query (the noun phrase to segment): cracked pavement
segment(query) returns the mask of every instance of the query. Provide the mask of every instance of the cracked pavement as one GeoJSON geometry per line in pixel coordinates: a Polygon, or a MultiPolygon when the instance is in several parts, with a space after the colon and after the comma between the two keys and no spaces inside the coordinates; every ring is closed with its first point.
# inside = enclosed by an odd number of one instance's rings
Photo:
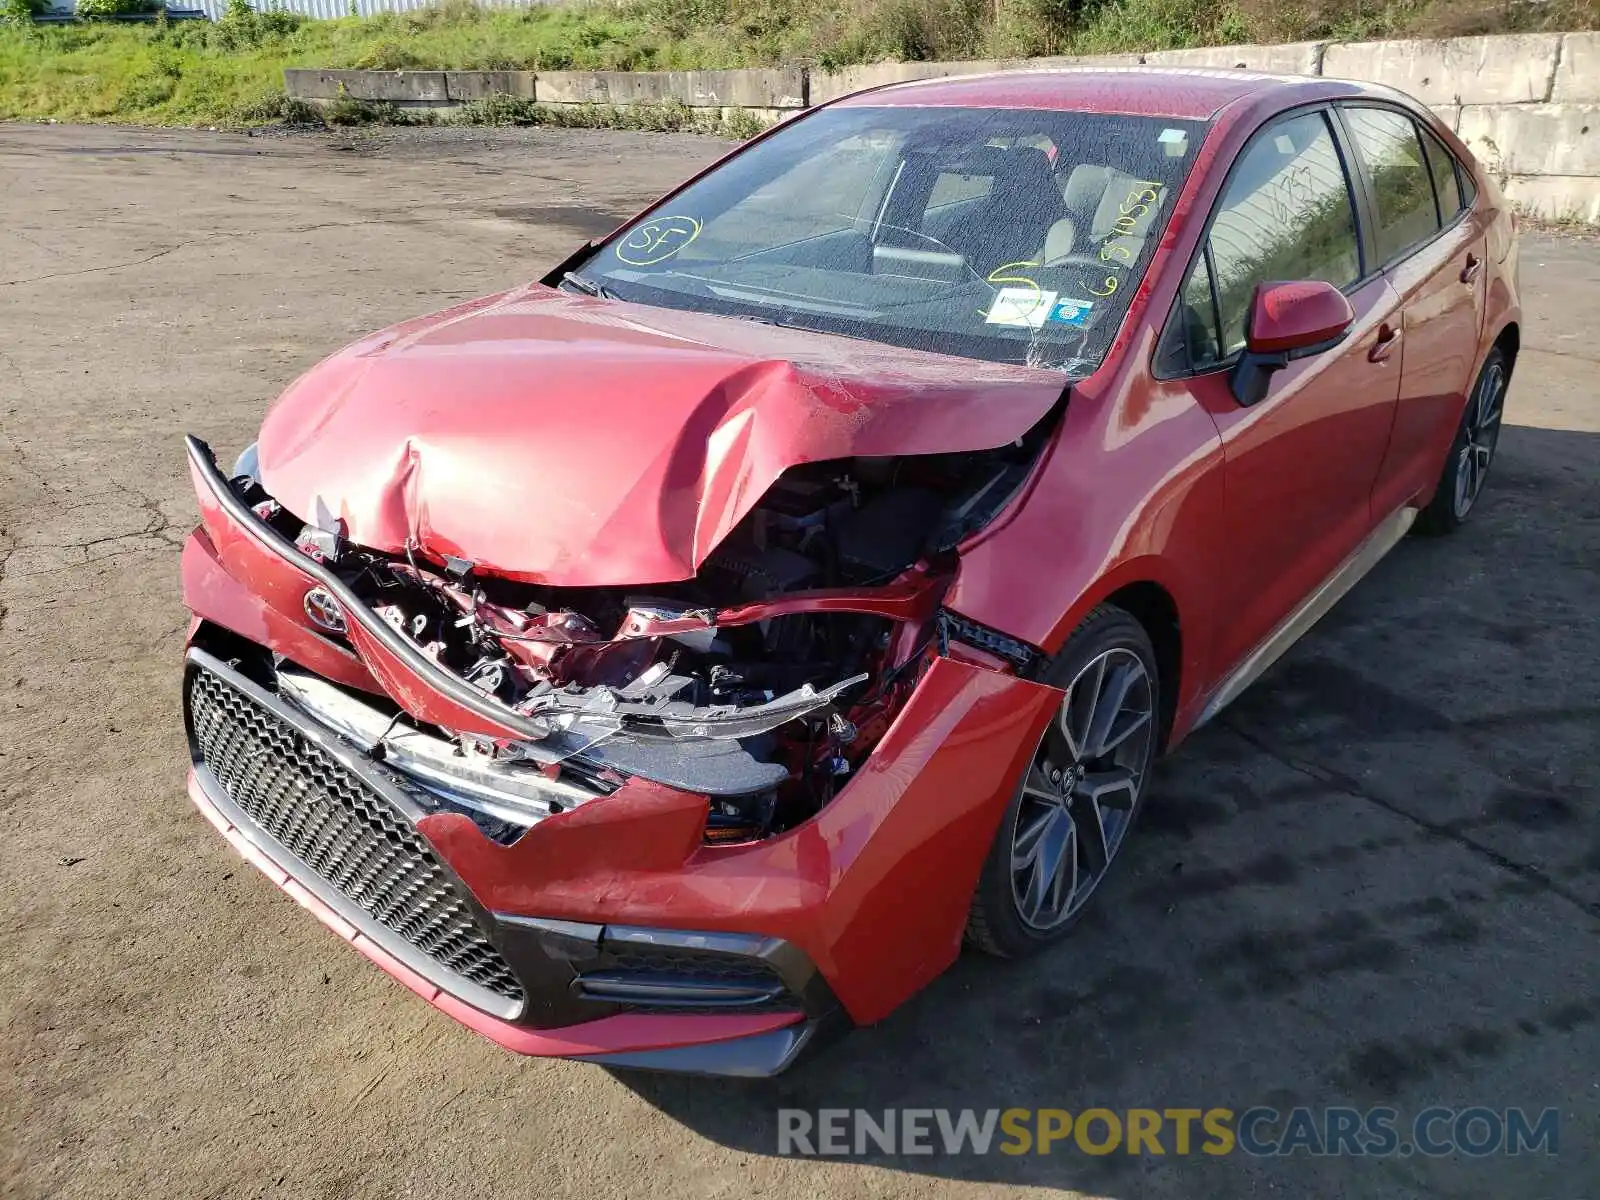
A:
{"type": "Polygon", "coordinates": [[[1028,964],[969,958],[890,1019],[768,1085],[626,1076],[509,1056],[444,1018],[373,970],[236,858],[184,799],[177,549],[194,515],[179,435],[194,431],[229,456],[249,441],[268,401],[316,358],[374,327],[531,278],[721,151],[709,139],[586,131],[427,130],[289,137],[0,125],[0,1195],[26,1197],[191,1196],[1021,1196],[1520,1196],[1579,1200],[1600,1176],[1600,426],[1600,243],[1530,234],[1523,247],[1527,324],[1499,457],[1480,511],[1456,538],[1406,541],[1228,713],[1170,757],[1122,868],[1067,946],[1028,964]],[[1510,1159],[1163,1157],[885,1157],[823,1164],[775,1156],[777,1107],[1248,1107],[1259,1103],[1561,1108],[1560,1154],[1510,1159]]]}

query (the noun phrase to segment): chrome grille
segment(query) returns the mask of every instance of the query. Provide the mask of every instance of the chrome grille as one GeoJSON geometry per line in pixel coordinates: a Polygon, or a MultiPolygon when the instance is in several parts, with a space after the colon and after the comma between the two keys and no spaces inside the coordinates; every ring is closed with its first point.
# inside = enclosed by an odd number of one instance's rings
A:
{"type": "Polygon", "coordinates": [[[372,917],[452,973],[508,1000],[523,1001],[523,988],[500,954],[485,938],[463,896],[425,842],[389,802],[275,714],[204,668],[195,668],[190,674],[189,703],[193,737],[206,763],[236,805],[288,851],[372,917]]]}

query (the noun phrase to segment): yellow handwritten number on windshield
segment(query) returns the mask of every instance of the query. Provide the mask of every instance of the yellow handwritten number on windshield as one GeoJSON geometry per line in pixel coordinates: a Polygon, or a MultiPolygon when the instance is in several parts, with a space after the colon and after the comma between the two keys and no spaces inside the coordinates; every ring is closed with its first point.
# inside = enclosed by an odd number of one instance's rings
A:
{"type": "MultiPolygon", "coordinates": [[[[1040,266],[1039,262],[1026,260],[1003,264],[992,271],[986,278],[986,282],[993,284],[1019,284],[1030,288],[1033,294],[1025,311],[1019,303],[1018,310],[1026,315],[1036,312],[1043,302],[1043,292],[1038,282],[1030,276],[1003,274],[1015,268],[1034,268],[1040,266]]],[[[987,310],[978,310],[980,316],[988,316],[987,310]]]]}

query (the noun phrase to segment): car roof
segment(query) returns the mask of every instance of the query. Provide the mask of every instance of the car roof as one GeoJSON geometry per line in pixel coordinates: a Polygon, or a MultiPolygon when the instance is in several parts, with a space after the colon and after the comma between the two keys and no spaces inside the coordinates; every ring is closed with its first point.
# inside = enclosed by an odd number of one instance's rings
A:
{"type": "Polygon", "coordinates": [[[846,106],[929,106],[1037,109],[1207,120],[1235,101],[1257,94],[1278,93],[1284,106],[1342,95],[1360,94],[1363,89],[1349,84],[1312,77],[1270,75],[1235,69],[1228,70],[1102,66],[1003,71],[896,83],[855,93],[836,102],[846,106]]]}

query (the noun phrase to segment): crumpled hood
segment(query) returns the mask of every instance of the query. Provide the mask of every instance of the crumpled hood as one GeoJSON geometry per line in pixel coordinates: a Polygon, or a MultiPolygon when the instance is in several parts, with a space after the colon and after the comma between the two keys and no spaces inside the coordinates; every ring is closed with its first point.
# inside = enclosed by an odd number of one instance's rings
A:
{"type": "Polygon", "coordinates": [[[828,459],[993,449],[1024,434],[1059,399],[1065,380],[1056,372],[982,363],[739,320],[573,296],[535,284],[397,326],[347,347],[297,380],[268,415],[259,440],[260,482],[289,511],[322,525],[337,517],[353,542],[393,554],[412,549],[469,560],[483,573],[559,586],[642,584],[687,579],[787,467],[828,459]]]}

